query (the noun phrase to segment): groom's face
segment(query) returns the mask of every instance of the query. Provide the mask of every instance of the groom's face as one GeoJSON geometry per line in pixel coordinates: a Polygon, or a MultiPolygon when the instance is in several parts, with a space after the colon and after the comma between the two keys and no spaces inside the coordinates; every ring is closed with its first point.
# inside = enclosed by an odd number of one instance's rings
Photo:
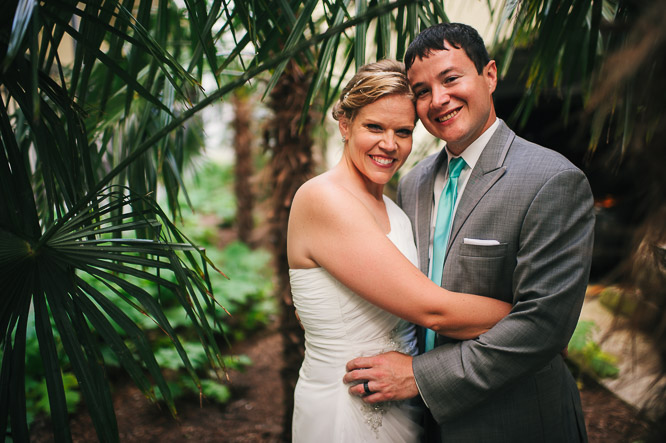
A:
{"type": "Polygon", "coordinates": [[[474,64],[463,49],[457,49],[447,43],[447,49],[435,51],[429,56],[422,59],[416,58],[408,72],[408,77],[417,99],[416,104],[417,113],[425,128],[433,135],[447,142],[447,147],[452,153],[459,155],[495,121],[495,114],[492,97],[497,81],[496,62],[490,61],[479,75],[474,64]]]}

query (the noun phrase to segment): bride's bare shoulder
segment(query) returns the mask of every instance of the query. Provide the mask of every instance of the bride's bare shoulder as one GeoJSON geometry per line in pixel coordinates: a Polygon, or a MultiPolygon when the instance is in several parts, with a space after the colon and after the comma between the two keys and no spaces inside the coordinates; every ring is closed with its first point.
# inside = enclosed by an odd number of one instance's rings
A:
{"type": "Polygon", "coordinates": [[[309,180],[299,188],[292,203],[290,219],[306,224],[312,229],[350,229],[350,224],[368,221],[369,224],[373,219],[367,208],[348,187],[344,185],[344,179],[327,172],[309,180]]]}
{"type": "Polygon", "coordinates": [[[341,205],[350,205],[355,198],[336,178],[334,174],[329,171],[313,178],[304,183],[296,192],[293,203],[292,208],[300,206],[312,207],[321,210],[330,207],[336,209],[341,205]]]}

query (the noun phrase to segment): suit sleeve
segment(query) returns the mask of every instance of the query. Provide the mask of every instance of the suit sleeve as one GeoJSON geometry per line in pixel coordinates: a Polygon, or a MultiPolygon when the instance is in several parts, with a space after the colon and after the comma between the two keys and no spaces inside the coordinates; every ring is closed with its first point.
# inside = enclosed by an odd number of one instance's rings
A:
{"type": "Polygon", "coordinates": [[[404,180],[400,180],[398,183],[396,194],[396,201],[397,205],[401,208],[403,208],[403,198],[402,194],[404,187],[404,180]]]}
{"type": "Polygon", "coordinates": [[[521,227],[513,277],[513,294],[514,306],[510,314],[489,331],[477,339],[445,344],[414,358],[413,365],[416,381],[437,422],[451,420],[458,414],[469,410],[493,394],[522,377],[536,372],[561,352],[567,345],[578,321],[589,276],[592,251],[594,223],[593,200],[589,185],[583,173],[573,168],[559,172],[544,183],[530,203],[521,227]]]}

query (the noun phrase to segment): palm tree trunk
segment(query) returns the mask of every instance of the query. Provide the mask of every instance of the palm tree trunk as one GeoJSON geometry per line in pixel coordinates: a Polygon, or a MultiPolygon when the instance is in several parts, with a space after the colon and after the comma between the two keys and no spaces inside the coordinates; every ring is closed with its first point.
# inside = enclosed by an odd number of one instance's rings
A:
{"type": "Polygon", "coordinates": [[[264,135],[266,148],[272,152],[271,171],[270,180],[273,192],[272,209],[269,216],[270,234],[278,279],[277,293],[281,301],[281,330],[284,346],[284,367],[282,375],[285,392],[285,420],[283,441],[291,441],[291,419],[293,408],[293,393],[304,352],[304,339],[302,330],[295,314],[290,291],[286,244],[287,225],[292,200],[297,189],[313,174],[313,164],[311,130],[313,118],[311,114],[301,128],[300,123],[301,115],[311,78],[296,64],[291,62],[271,94],[269,106],[273,111],[273,116],[268,125],[264,135]]]}
{"type": "Polygon", "coordinates": [[[253,173],[252,154],[252,142],[253,138],[251,128],[252,107],[249,97],[243,89],[237,89],[232,96],[232,104],[235,116],[232,124],[234,131],[234,138],[233,143],[235,154],[235,175],[234,188],[236,200],[236,218],[238,239],[247,244],[251,244],[251,234],[254,226],[253,217],[254,197],[251,186],[251,178],[253,173]]]}

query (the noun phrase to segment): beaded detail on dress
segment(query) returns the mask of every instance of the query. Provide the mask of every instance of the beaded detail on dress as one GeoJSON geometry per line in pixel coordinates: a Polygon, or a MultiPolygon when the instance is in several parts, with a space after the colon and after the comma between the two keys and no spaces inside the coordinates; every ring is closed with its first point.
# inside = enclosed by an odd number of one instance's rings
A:
{"type": "MultiPolygon", "coordinates": [[[[373,431],[378,438],[378,429],[382,426],[383,416],[386,412],[393,404],[395,402],[388,401],[390,402],[385,402],[373,404],[363,403],[362,408],[362,413],[366,423],[373,431]]],[[[385,346],[383,347],[379,353],[394,351],[405,353],[410,353],[413,351],[407,343],[396,340],[399,335],[401,328],[404,324],[402,323],[390,331],[386,338],[385,346]]]]}

